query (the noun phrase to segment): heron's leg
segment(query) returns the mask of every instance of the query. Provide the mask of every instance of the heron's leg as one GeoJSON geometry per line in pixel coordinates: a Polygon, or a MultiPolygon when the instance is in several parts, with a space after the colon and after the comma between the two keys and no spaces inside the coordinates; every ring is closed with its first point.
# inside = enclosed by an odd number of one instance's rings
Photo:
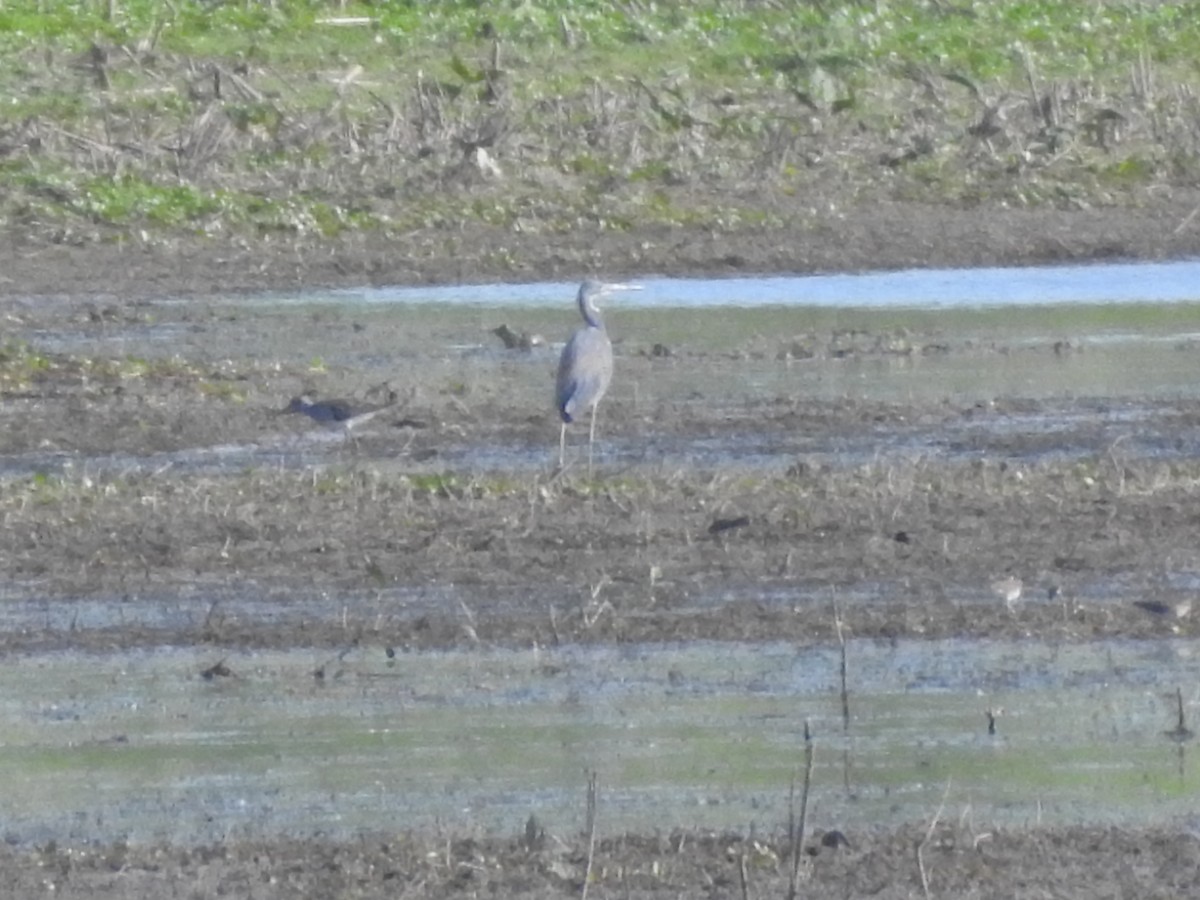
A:
{"type": "Polygon", "coordinates": [[[598,402],[593,405],[591,412],[591,420],[589,434],[588,457],[588,473],[590,479],[592,477],[593,461],[593,448],[597,414],[599,404],[598,402]]]}
{"type": "Polygon", "coordinates": [[[565,445],[566,423],[561,421],[560,426],[560,442],[559,465],[559,469],[562,470],[565,465],[565,445]]]}

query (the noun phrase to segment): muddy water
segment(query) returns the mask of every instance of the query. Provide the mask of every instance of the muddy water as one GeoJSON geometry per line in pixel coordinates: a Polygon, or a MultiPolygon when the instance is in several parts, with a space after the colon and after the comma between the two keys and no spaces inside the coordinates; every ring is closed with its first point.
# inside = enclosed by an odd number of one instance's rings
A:
{"type": "MultiPolygon", "coordinates": [[[[1014,433],[1052,433],[1076,426],[1058,407],[969,422],[936,422],[853,436],[757,433],[752,404],[802,398],[829,401],[984,404],[1009,396],[1034,401],[1103,397],[1109,408],[1094,420],[1096,442],[1056,447],[1057,455],[1087,454],[1118,440],[1130,456],[1157,457],[1200,442],[1200,435],[1144,427],[1145,401],[1195,398],[1200,392],[1195,355],[1200,343],[1199,263],[1157,265],[898,273],[820,278],[713,281],[644,280],[645,290],[613,302],[609,316],[618,368],[605,410],[652,424],[665,408],[693,422],[730,413],[745,417],[744,427],[708,437],[638,428],[636,440],[601,430],[600,461],[603,465],[788,465],[797,455],[818,454],[832,464],[853,464],[893,453],[951,460],[974,457],[978,444],[1014,433]],[[833,342],[809,358],[815,335],[833,342]],[[892,349],[870,350],[877,335],[892,349]]],[[[151,304],[147,323],[45,328],[31,338],[39,347],[88,355],[182,358],[201,366],[245,360],[313,372],[270,397],[251,394],[246,404],[260,407],[263,421],[312,383],[354,395],[385,380],[405,398],[404,409],[447,395],[461,396],[472,414],[487,417],[492,409],[545,410],[560,342],[578,323],[570,302],[573,286],[555,284],[378,290],[240,300],[151,304]],[[530,353],[504,351],[490,330],[500,324],[548,338],[530,353]]],[[[72,465],[101,470],[241,471],[248,466],[307,467],[345,446],[344,433],[282,427],[252,443],[189,447],[145,457],[35,453],[0,458],[0,473],[58,472],[72,465]]],[[[445,441],[430,466],[477,470],[545,468],[551,461],[552,427],[542,440],[445,441]]]]}
{"type": "MultiPolygon", "coordinates": [[[[618,359],[620,373],[604,410],[596,459],[602,465],[787,467],[799,456],[814,456],[831,465],[853,465],[890,456],[958,461],[980,457],[980,446],[1014,435],[1067,435],[1053,450],[1036,449],[1025,458],[1086,456],[1119,441],[1125,455],[1155,459],[1200,444],[1196,423],[1171,422],[1169,431],[1152,422],[1143,401],[1200,397],[1195,345],[1138,337],[1095,344],[1064,359],[1052,353],[991,353],[958,357],[848,360],[833,363],[781,362],[775,359],[711,359],[697,365],[660,364],[643,358],[618,359]],[[920,404],[940,402],[991,404],[998,397],[1019,397],[1037,401],[1076,397],[1111,400],[1104,413],[1034,409],[971,421],[912,423],[883,432],[848,434],[758,431],[755,417],[743,412],[748,400],[780,401],[790,397],[920,404]],[[666,401],[675,414],[698,421],[737,411],[743,426],[708,437],[655,431],[651,426],[666,401]],[[626,415],[652,424],[632,439],[604,428],[614,404],[622,404],[626,415]],[[1095,429],[1092,441],[1073,444],[1068,431],[1085,426],[1095,429]]],[[[0,477],[37,473],[171,471],[209,474],[238,473],[250,467],[305,468],[333,460],[367,462],[386,468],[400,462],[407,471],[455,469],[476,471],[549,469],[555,458],[556,428],[548,426],[536,441],[443,442],[435,458],[413,460],[398,453],[394,439],[381,457],[364,456],[342,430],[299,426],[293,420],[280,422],[279,432],[248,443],[223,443],[141,455],[46,452],[0,455],[0,477]]],[[[338,357],[338,369],[355,372],[349,392],[387,378],[398,385],[415,379],[476,395],[503,394],[503,402],[532,410],[548,409],[556,346],[517,356],[480,347],[462,352],[448,347],[440,357],[376,368],[351,356],[338,357]]],[[[306,385],[299,380],[283,393],[257,400],[261,422],[274,423],[278,409],[306,385]]],[[[385,421],[358,428],[354,434],[367,438],[391,435],[385,421]]],[[[693,325],[719,332],[728,313],[700,313],[712,321],[693,325]]],[[[267,348],[240,348],[251,355],[282,352],[276,337],[267,348]]],[[[439,314],[423,310],[414,328],[421,330],[439,314]]],[[[472,406],[486,416],[486,395],[472,406]]],[[[110,352],[112,348],[89,346],[82,353],[110,352]]]]}
{"type": "Polygon", "coordinates": [[[817,739],[811,823],[848,830],[928,818],[945,798],[947,815],[972,817],[977,826],[1088,822],[1137,823],[1173,821],[1191,814],[1200,776],[1194,749],[1164,734],[1176,724],[1172,685],[1200,682],[1200,644],[1178,641],[1053,646],[1036,642],[850,643],[850,726],[842,731],[835,650],[729,644],[387,655],[381,647],[325,659],[306,651],[236,655],[225,660],[233,675],[206,680],[198,673],[216,660],[181,650],[103,658],[60,655],[11,661],[4,670],[0,722],[6,837],[18,841],[111,839],[205,841],[257,834],[335,834],[434,826],[517,834],[531,812],[553,833],[580,829],[585,771],[599,773],[605,830],[669,828],[678,825],[775,829],[786,823],[788,786],[800,759],[805,719],[817,739]],[[997,711],[997,735],[986,731],[987,709],[997,711]]]}

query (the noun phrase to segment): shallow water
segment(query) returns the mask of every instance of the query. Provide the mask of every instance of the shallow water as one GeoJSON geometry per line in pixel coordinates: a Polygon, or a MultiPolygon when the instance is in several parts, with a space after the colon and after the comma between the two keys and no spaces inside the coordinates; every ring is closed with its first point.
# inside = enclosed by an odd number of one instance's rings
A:
{"type": "MultiPolygon", "coordinates": [[[[801,763],[805,719],[817,740],[810,827],[851,830],[930,818],[944,798],[947,817],[968,816],[977,827],[1084,822],[1125,824],[1179,821],[1192,814],[1200,779],[1194,749],[1163,734],[1176,724],[1172,686],[1197,684],[1200,644],[1188,641],[1054,645],[1037,642],[852,643],[849,647],[851,723],[842,733],[835,649],[709,644],[403,654],[390,661],[381,647],[355,650],[339,661],[303,651],[242,654],[227,659],[235,676],[206,682],[198,673],[217,659],[187,649],[100,658],[58,655],[9,660],[0,701],[0,772],[5,777],[5,837],[20,843],[59,840],[208,841],[262,834],[337,834],[431,826],[516,834],[533,813],[552,834],[581,829],[586,771],[599,773],[601,832],[686,826],[779,829],[788,821],[788,785],[801,763]],[[997,735],[986,734],[985,709],[1000,710],[997,735]],[[328,675],[321,683],[311,673],[323,662],[328,675]]],[[[1199,698],[1190,687],[1184,695],[1192,709],[1199,698]]]]}
{"type": "MultiPolygon", "coordinates": [[[[1200,302],[1200,259],[1171,262],[962,269],[923,269],[854,274],[713,279],[636,278],[643,291],[612,302],[619,307],[728,307],[791,306],[935,309],[963,307],[1129,303],[1200,302]]],[[[337,303],[390,304],[458,304],[492,306],[557,306],[578,287],[571,283],[531,283],[375,288],[330,292],[327,297],[337,303]]],[[[267,302],[276,303],[286,298],[274,297],[267,302]]]]}

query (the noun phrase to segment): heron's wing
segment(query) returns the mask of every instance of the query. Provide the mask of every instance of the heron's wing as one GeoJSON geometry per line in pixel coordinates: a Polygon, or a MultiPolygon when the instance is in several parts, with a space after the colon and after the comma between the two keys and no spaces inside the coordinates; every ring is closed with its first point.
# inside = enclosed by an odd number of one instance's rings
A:
{"type": "Polygon", "coordinates": [[[603,329],[590,327],[578,330],[567,343],[560,358],[556,384],[556,405],[564,421],[570,422],[579,414],[598,402],[606,390],[611,379],[613,363],[611,343],[603,329]]]}

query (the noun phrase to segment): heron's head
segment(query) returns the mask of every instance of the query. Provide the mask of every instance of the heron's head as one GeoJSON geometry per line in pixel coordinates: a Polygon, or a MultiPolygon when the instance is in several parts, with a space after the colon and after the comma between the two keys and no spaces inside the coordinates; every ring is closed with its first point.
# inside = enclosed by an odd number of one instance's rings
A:
{"type": "Polygon", "coordinates": [[[281,412],[286,413],[300,413],[304,412],[313,405],[315,401],[313,395],[306,393],[293,397],[289,403],[281,412]]]}
{"type": "Polygon", "coordinates": [[[595,307],[597,300],[611,293],[622,291],[642,290],[641,285],[612,282],[603,282],[589,279],[584,281],[580,287],[578,298],[580,305],[595,307]]]}

